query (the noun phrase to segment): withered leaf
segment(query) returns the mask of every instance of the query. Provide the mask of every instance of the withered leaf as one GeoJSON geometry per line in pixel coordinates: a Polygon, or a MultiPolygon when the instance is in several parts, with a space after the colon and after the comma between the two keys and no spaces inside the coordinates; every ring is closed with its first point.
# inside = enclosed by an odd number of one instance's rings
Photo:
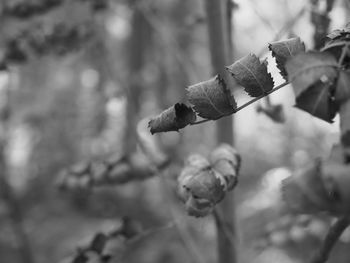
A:
{"type": "Polygon", "coordinates": [[[299,37],[295,38],[293,38],[281,41],[275,42],[269,44],[269,48],[271,51],[274,58],[275,56],[277,67],[280,71],[281,75],[286,79],[287,79],[287,72],[285,68],[285,66],[287,59],[296,55],[301,52],[305,52],[305,46],[303,42],[301,41],[299,37]]]}
{"type": "Polygon", "coordinates": [[[200,198],[205,199],[213,203],[215,203],[222,199],[222,190],[223,188],[220,184],[220,182],[211,168],[211,166],[207,159],[199,155],[191,155],[188,159],[185,166],[178,179],[181,187],[186,189],[196,198],[200,198]]]}
{"type": "Polygon", "coordinates": [[[233,147],[228,144],[222,144],[213,151],[210,155],[210,160],[213,169],[217,171],[220,176],[221,183],[224,187],[224,190],[229,191],[227,190],[232,190],[238,181],[238,173],[240,168],[241,158],[237,151],[233,147]]]}
{"type": "Polygon", "coordinates": [[[208,119],[215,120],[220,118],[231,114],[235,112],[237,105],[234,99],[226,85],[223,79],[218,75],[208,80],[192,85],[187,88],[188,93],[187,94],[189,102],[193,105],[194,110],[197,112],[200,117],[208,119]]]}
{"type": "Polygon", "coordinates": [[[150,120],[148,125],[152,134],[160,132],[174,131],[178,131],[178,130],[183,128],[192,123],[196,121],[196,115],[192,108],[185,105],[181,103],[176,103],[175,105],[165,110],[160,114],[154,118],[150,120]]]}
{"type": "Polygon", "coordinates": [[[271,74],[267,72],[267,67],[265,62],[261,62],[257,56],[253,54],[249,54],[226,68],[232,75],[239,84],[244,87],[245,91],[252,97],[258,97],[265,94],[273,88],[274,84],[271,74]]]}
{"type": "Polygon", "coordinates": [[[331,90],[332,83],[328,82],[325,83],[321,81],[318,81],[312,85],[306,90],[300,94],[296,98],[296,107],[305,111],[316,117],[331,123],[337,111],[337,107],[335,103],[331,98],[330,90],[331,90]]]}
{"type": "Polygon", "coordinates": [[[178,179],[179,189],[179,194],[182,200],[184,201],[187,212],[191,215],[196,216],[205,216],[211,212],[217,202],[221,201],[225,194],[223,187],[218,178],[217,172],[212,169],[208,160],[204,157],[195,153],[189,157],[178,179]]]}
{"type": "Polygon", "coordinates": [[[292,83],[294,91],[297,97],[303,92],[310,87],[316,82],[322,78],[322,82],[330,82],[334,81],[337,76],[337,69],[338,67],[336,59],[330,54],[325,52],[318,52],[310,51],[312,52],[300,53],[295,56],[288,59],[286,64],[286,68],[288,75],[288,80],[292,83]]]}

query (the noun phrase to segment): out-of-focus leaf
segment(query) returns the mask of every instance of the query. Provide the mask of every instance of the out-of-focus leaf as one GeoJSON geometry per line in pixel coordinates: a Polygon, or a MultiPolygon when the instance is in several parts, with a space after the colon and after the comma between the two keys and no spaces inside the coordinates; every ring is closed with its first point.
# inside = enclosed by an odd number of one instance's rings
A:
{"type": "Polygon", "coordinates": [[[337,82],[336,89],[334,97],[335,101],[339,104],[342,103],[350,98],[350,72],[348,71],[340,71],[339,74],[337,82]]]}
{"type": "Polygon", "coordinates": [[[150,130],[152,134],[160,132],[174,131],[178,131],[178,130],[183,128],[192,123],[196,121],[196,116],[193,110],[189,107],[184,104],[176,103],[175,105],[165,110],[159,115],[157,117],[150,119],[149,124],[150,130]]]}
{"type": "Polygon", "coordinates": [[[220,179],[225,191],[232,190],[238,181],[238,173],[240,168],[241,158],[237,151],[231,146],[227,144],[222,144],[213,151],[210,155],[210,161],[212,165],[212,168],[216,170],[221,177],[218,179],[220,179]]]}
{"type": "Polygon", "coordinates": [[[90,247],[91,250],[96,252],[100,254],[101,253],[102,253],[104,247],[108,239],[107,235],[106,235],[102,233],[97,233],[91,242],[90,247]]]}
{"type": "Polygon", "coordinates": [[[289,59],[286,64],[286,68],[288,75],[288,80],[292,83],[294,91],[297,97],[307,89],[320,80],[323,82],[331,82],[335,80],[338,73],[337,69],[338,67],[336,59],[332,55],[328,53],[322,52],[307,52],[305,53],[300,53],[293,57],[289,59]]]}
{"type": "Polygon", "coordinates": [[[342,145],[338,144],[334,145],[333,146],[330,153],[328,160],[328,162],[343,163],[344,163],[345,160],[344,155],[344,150],[342,145]]]}
{"type": "Polygon", "coordinates": [[[347,156],[350,156],[350,149],[349,151],[350,145],[350,102],[348,99],[347,101],[342,103],[340,107],[339,113],[340,119],[341,140],[342,143],[345,148],[345,149],[347,156]]]}
{"type": "Polygon", "coordinates": [[[332,83],[328,82],[325,83],[321,81],[317,81],[317,82],[313,84],[306,90],[300,94],[296,98],[296,107],[305,111],[316,117],[331,123],[336,113],[337,109],[336,103],[331,99],[331,89],[332,83]]]}
{"type": "Polygon", "coordinates": [[[284,123],[285,121],[285,115],[283,109],[283,105],[279,104],[275,104],[277,105],[268,105],[265,107],[264,107],[260,105],[257,108],[257,112],[259,113],[263,113],[275,122],[280,123],[284,123]]]}
{"type": "Polygon", "coordinates": [[[350,213],[350,166],[343,163],[327,162],[323,166],[323,177],[324,183],[328,193],[332,196],[334,200],[333,205],[333,210],[335,210],[335,213],[341,215],[349,215],[350,213]]]}
{"type": "Polygon", "coordinates": [[[253,54],[249,54],[227,67],[228,70],[233,76],[240,85],[244,87],[245,91],[252,97],[257,97],[265,94],[273,88],[274,84],[273,80],[270,73],[268,73],[266,63],[264,62],[262,63],[257,56],[253,54]]]}
{"type": "Polygon", "coordinates": [[[281,41],[275,42],[269,44],[269,48],[271,51],[274,58],[275,56],[277,66],[280,71],[281,75],[286,79],[287,79],[287,72],[285,68],[285,66],[287,59],[296,55],[301,52],[305,52],[305,46],[303,42],[301,41],[299,37],[295,38],[293,38],[281,41]]]}
{"type": "Polygon", "coordinates": [[[285,179],[282,184],[282,194],[284,199],[290,208],[300,213],[311,214],[323,211],[333,211],[332,201],[324,185],[321,174],[322,172],[321,162],[317,161],[311,166],[296,172],[291,176],[285,179]]]}
{"type": "MultiPolygon", "coordinates": [[[[331,53],[336,57],[334,58],[339,59],[342,53],[344,46],[348,45],[350,40],[350,28],[348,24],[344,29],[340,30],[335,30],[333,31],[329,34],[327,36],[326,42],[324,46],[321,50],[322,51],[326,51],[331,53]]],[[[349,63],[349,54],[347,54],[344,59],[345,64],[349,63]]]]}
{"type": "Polygon", "coordinates": [[[218,75],[208,80],[192,85],[187,88],[188,93],[187,94],[189,102],[192,104],[194,109],[198,114],[200,116],[207,119],[215,120],[220,118],[234,113],[237,105],[233,97],[230,93],[230,90],[226,86],[226,84],[222,78],[218,75]]]}

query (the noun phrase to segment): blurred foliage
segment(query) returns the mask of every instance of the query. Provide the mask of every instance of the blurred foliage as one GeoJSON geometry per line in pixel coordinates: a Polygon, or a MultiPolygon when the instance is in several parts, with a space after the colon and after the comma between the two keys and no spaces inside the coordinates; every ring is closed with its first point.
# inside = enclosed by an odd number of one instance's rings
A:
{"type": "MultiPolygon", "coordinates": [[[[139,238],[127,245],[119,255],[121,262],[193,262],[193,254],[183,236],[184,231],[190,236],[193,247],[208,262],[215,262],[215,225],[212,218],[192,219],[187,216],[175,193],[175,181],[186,155],[197,153],[207,156],[216,145],[214,124],[210,122],[181,132],[157,135],[156,139],[147,137],[147,121],[140,121],[161,111],[168,105],[185,97],[184,87],[209,77],[210,73],[205,17],[201,1],[161,0],[116,1],[86,0],[9,0],[1,2],[0,31],[0,89],[8,88],[11,112],[6,153],[9,181],[23,210],[24,224],[36,262],[60,262],[75,255],[78,247],[87,247],[96,233],[108,233],[127,216],[142,226],[142,233],[139,238]],[[126,144],[137,144],[136,131],[154,153],[158,148],[170,158],[173,164],[151,179],[119,185],[59,192],[55,184],[58,175],[61,171],[81,162],[103,163],[113,157],[117,160],[134,153],[141,154],[139,145],[130,153],[126,144]],[[145,26],[136,31],[135,24],[145,26]],[[134,103],[131,119],[129,108],[134,103]]],[[[274,124],[266,116],[256,115],[255,108],[251,107],[236,117],[237,147],[242,157],[242,167],[239,186],[236,190],[238,207],[237,215],[240,228],[240,248],[242,262],[302,262],[319,244],[325,229],[332,219],[324,217],[301,218],[287,212],[276,191],[278,183],[289,174],[289,169],[280,169],[264,174],[274,167],[287,166],[293,169],[311,162],[316,157],[325,157],[338,137],[337,121],[331,126],[286,106],[285,124],[274,124]]],[[[313,37],[313,26],[310,22],[310,13],[304,12],[293,25],[279,31],[294,18],[305,5],[305,1],[250,0],[236,1],[233,15],[234,31],[233,37],[237,58],[252,52],[258,53],[267,43],[298,34],[309,47],[313,37]],[[273,38],[280,32],[280,39],[273,38]]],[[[18,242],[11,226],[6,203],[0,200],[0,259],[5,262],[20,262],[18,255],[18,242]]],[[[337,0],[329,14],[331,29],[344,26],[348,11],[337,0]]],[[[336,249],[332,262],[347,262],[348,233],[336,249]]],[[[270,97],[275,102],[292,105],[292,91],[288,87],[270,97]]],[[[279,71],[272,62],[267,70],[275,77],[279,71]]],[[[245,97],[235,91],[238,102],[244,102],[245,97]]]]}

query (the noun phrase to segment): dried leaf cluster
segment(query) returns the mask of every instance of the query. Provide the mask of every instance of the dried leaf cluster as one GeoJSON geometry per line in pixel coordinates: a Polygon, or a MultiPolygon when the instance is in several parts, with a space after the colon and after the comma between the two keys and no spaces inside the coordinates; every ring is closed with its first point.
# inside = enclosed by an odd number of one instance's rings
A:
{"type": "Polygon", "coordinates": [[[234,148],[227,144],[222,144],[211,153],[208,159],[198,154],[194,154],[189,156],[183,169],[178,179],[180,197],[185,204],[186,209],[189,215],[199,217],[206,216],[212,212],[216,204],[224,198],[226,192],[232,190],[238,182],[238,176],[240,165],[240,156],[234,148]]]}
{"type": "MultiPolygon", "coordinates": [[[[218,75],[208,80],[192,85],[187,88],[187,99],[193,107],[189,107],[178,103],[150,120],[149,126],[152,133],[172,131],[176,131],[188,125],[194,124],[196,120],[195,114],[207,120],[215,120],[233,114],[238,111],[237,104],[227,84],[221,76],[218,75]],[[183,105],[187,110],[187,114],[176,114],[178,105],[183,105]],[[175,117],[170,118],[168,115],[175,111],[175,117]]],[[[225,68],[232,76],[239,85],[243,86],[248,95],[255,98],[260,98],[268,95],[273,91],[274,83],[273,79],[267,68],[267,60],[261,61],[255,54],[249,54],[231,65],[225,68]]],[[[287,72],[285,68],[285,64],[288,59],[306,50],[299,38],[293,38],[284,41],[272,42],[269,46],[280,70],[283,77],[287,79],[287,72]]],[[[276,121],[280,121],[282,115],[280,114],[276,121]]]]}

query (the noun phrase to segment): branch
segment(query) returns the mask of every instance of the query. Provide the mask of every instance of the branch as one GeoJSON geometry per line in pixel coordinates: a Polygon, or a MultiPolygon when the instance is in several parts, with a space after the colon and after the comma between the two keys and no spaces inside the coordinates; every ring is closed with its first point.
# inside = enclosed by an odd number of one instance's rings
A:
{"type": "MultiPolygon", "coordinates": [[[[285,82],[277,86],[271,90],[258,97],[255,98],[245,103],[239,107],[235,110],[234,114],[245,108],[251,104],[267,96],[276,91],[289,84],[289,82],[285,82]]],[[[208,119],[205,119],[203,120],[202,120],[195,122],[189,125],[196,125],[210,121],[212,120],[208,119]]]]}
{"type": "Polygon", "coordinates": [[[345,229],[349,226],[350,222],[348,218],[342,217],[337,220],[331,227],[325,238],[321,247],[317,253],[314,256],[311,261],[311,263],[325,263],[328,259],[331,251],[341,235],[345,229]]]}

